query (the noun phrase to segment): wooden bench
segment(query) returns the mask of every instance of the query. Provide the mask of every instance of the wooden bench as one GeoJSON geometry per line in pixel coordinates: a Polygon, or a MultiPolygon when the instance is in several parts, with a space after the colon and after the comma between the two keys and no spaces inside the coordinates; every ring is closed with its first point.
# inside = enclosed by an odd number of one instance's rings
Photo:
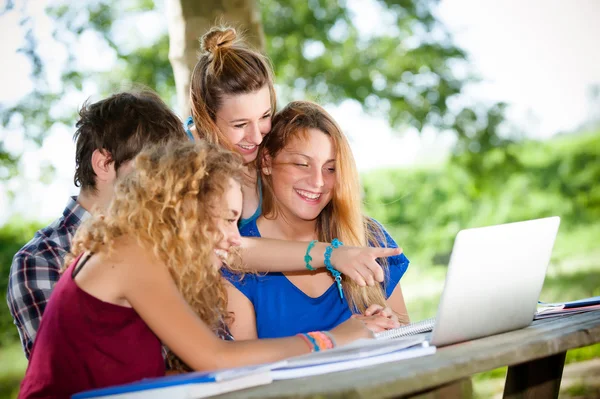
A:
{"type": "Polygon", "coordinates": [[[271,384],[218,396],[222,398],[380,398],[405,397],[466,397],[470,395],[470,375],[509,365],[504,392],[504,398],[557,398],[559,391],[566,351],[600,342],[600,310],[558,318],[535,321],[527,328],[440,348],[435,355],[342,372],[291,380],[276,381],[271,384]],[[444,392],[448,394],[431,396],[431,392],[444,392]]]}

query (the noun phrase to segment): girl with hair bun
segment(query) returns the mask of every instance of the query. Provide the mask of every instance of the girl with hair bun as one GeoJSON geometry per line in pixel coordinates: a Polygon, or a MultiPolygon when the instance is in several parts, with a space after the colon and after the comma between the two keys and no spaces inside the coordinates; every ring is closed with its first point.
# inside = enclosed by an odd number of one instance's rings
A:
{"type": "Polygon", "coordinates": [[[248,47],[245,42],[238,37],[234,29],[215,27],[203,36],[201,54],[192,74],[190,88],[191,117],[188,121],[188,126],[193,123],[195,136],[241,154],[245,165],[243,190],[244,196],[244,208],[240,227],[259,216],[261,202],[261,186],[253,162],[263,138],[271,130],[271,119],[276,107],[276,96],[274,88],[272,67],[267,57],[248,47]]]}
{"type": "MultiPolygon", "coordinates": [[[[239,228],[259,218],[262,206],[262,185],[255,163],[258,147],[271,129],[271,120],[276,108],[276,97],[274,88],[272,67],[267,57],[252,49],[239,37],[232,27],[214,27],[202,37],[199,59],[192,73],[190,89],[191,111],[192,115],[187,122],[188,134],[192,140],[201,139],[235,152],[241,156],[244,165],[242,182],[243,204],[239,228]]],[[[304,257],[308,242],[250,238],[241,238],[242,258],[249,268],[258,271],[296,271],[305,269],[304,257]]],[[[401,252],[397,249],[358,247],[345,247],[334,250],[331,256],[331,262],[338,270],[362,286],[383,281],[383,271],[376,261],[378,257],[394,256],[401,252]]],[[[325,268],[324,255],[329,243],[319,242],[312,248],[313,268],[325,268]]]]}

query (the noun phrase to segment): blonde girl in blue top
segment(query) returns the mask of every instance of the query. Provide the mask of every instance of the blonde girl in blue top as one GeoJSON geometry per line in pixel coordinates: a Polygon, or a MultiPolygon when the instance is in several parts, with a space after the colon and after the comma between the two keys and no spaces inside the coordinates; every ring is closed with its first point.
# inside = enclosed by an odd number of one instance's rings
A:
{"type": "MultiPolygon", "coordinates": [[[[342,242],[348,245],[363,246],[396,247],[395,243],[382,226],[372,219],[364,216],[361,210],[361,194],[357,170],[348,141],[337,124],[323,108],[311,102],[297,101],[287,106],[275,116],[271,133],[264,140],[257,161],[263,184],[263,214],[254,222],[239,230],[243,235],[284,240],[342,242]]],[[[231,331],[236,339],[285,336],[293,332],[311,331],[318,326],[334,326],[355,315],[363,320],[375,331],[397,326],[399,322],[408,322],[407,312],[399,281],[409,265],[405,256],[400,254],[381,262],[386,272],[385,283],[363,288],[348,278],[341,278],[341,288],[335,281],[335,262],[331,262],[334,272],[323,269],[261,275],[247,275],[241,280],[233,273],[227,276],[231,284],[228,289],[229,311],[235,313],[231,331]]],[[[313,267],[307,256],[307,268],[313,267]]]]}
{"type": "MultiPolygon", "coordinates": [[[[258,147],[271,128],[271,121],[276,104],[272,67],[266,57],[248,47],[236,34],[235,29],[224,27],[214,27],[201,38],[202,46],[198,61],[193,71],[190,84],[190,93],[192,121],[188,123],[188,134],[192,140],[204,140],[236,152],[243,158],[244,174],[242,185],[243,203],[240,227],[257,218],[260,212],[261,190],[255,163],[258,147]]],[[[285,271],[304,269],[303,258],[308,242],[290,242],[279,240],[242,239],[242,256],[245,264],[252,269],[261,271],[274,270],[285,271]]],[[[367,285],[383,280],[382,270],[374,260],[379,256],[390,256],[397,253],[391,250],[350,247],[333,250],[332,258],[340,271],[360,284],[367,285]]],[[[317,243],[313,249],[314,267],[324,267],[324,253],[328,243],[317,243]]]]}

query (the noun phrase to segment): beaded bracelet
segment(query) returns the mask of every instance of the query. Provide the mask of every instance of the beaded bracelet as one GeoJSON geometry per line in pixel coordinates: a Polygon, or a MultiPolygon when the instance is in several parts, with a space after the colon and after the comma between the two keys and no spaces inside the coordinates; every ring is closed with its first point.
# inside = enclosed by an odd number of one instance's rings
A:
{"type": "Polygon", "coordinates": [[[304,259],[306,267],[308,270],[312,271],[317,270],[311,266],[310,262],[312,261],[312,257],[309,255],[311,250],[318,241],[316,240],[312,240],[308,245],[304,259]]]}
{"type": "Polygon", "coordinates": [[[326,267],[331,273],[334,278],[338,288],[341,299],[343,299],[343,293],[341,281],[341,273],[335,269],[332,265],[330,260],[333,249],[338,247],[343,246],[343,243],[336,238],[335,237],[332,241],[331,245],[326,248],[324,256],[324,263],[326,267]]]}
{"type": "Polygon", "coordinates": [[[307,343],[311,350],[311,352],[318,352],[320,351],[334,348],[336,346],[335,341],[329,333],[318,331],[298,334],[296,335],[300,337],[307,343]]]}

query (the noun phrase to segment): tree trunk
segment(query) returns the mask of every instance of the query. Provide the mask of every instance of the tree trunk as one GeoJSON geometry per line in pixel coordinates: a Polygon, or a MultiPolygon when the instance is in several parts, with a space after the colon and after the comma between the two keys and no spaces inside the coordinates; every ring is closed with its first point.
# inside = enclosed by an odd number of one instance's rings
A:
{"type": "Polygon", "coordinates": [[[170,41],[169,59],[173,68],[176,85],[179,114],[186,118],[190,115],[189,95],[190,77],[197,60],[197,56],[200,50],[200,44],[199,40],[213,25],[227,25],[236,28],[238,34],[243,33],[246,40],[258,50],[264,51],[264,35],[260,18],[260,10],[256,0],[166,0],[166,8],[170,41]]]}

